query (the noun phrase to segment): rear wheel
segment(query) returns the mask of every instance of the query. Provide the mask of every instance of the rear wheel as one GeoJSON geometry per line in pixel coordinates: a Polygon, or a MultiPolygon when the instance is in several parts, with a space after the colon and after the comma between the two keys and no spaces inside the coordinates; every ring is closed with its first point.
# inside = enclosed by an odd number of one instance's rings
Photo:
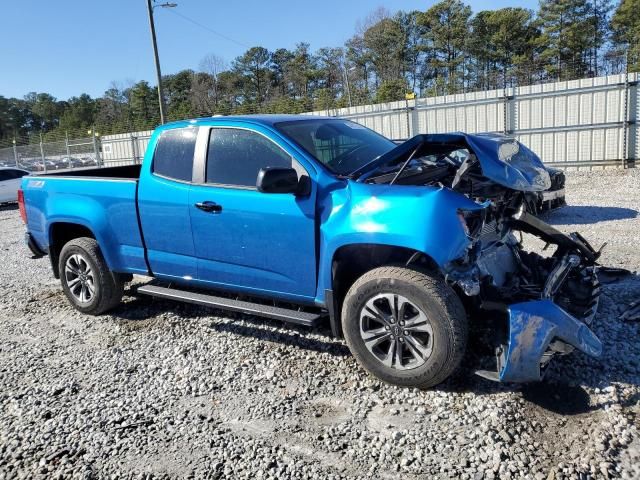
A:
{"type": "Polygon", "coordinates": [[[388,383],[401,386],[427,388],[441,383],[457,368],[464,354],[467,338],[467,322],[465,310],[455,292],[441,280],[422,272],[402,267],[381,267],[368,272],[355,282],[346,295],[342,310],[343,328],[347,344],[357,360],[371,374],[388,383]]]}
{"type": "Polygon", "coordinates": [[[91,238],[83,237],[71,240],[63,247],[59,257],[59,269],[62,286],[65,294],[72,305],[81,312],[93,315],[98,315],[112,309],[120,303],[124,290],[124,277],[109,270],[96,241],[91,238]]]}

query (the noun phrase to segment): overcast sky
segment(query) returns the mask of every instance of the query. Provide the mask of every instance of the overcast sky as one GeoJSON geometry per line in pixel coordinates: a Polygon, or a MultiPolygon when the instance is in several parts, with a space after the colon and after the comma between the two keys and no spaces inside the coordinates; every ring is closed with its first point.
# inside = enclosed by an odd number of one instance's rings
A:
{"type": "MultiPolygon", "coordinates": [[[[113,80],[124,83],[145,79],[153,83],[155,76],[145,0],[105,0],[101,1],[59,0],[2,1],[0,17],[0,95],[7,97],[21,97],[31,91],[51,93],[60,100],[85,92],[95,97],[103,94],[113,80]]],[[[298,42],[307,41],[314,50],[323,46],[339,46],[354,34],[356,23],[381,5],[393,12],[400,10],[425,10],[436,2],[421,0],[204,0],[171,0],[179,4],[175,9],[156,8],[156,26],[163,73],[173,73],[186,68],[196,69],[202,57],[209,53],[215,53],[230,62],[250,46],[263,46],[271,50],[281,47],[291,48],[298,42]]],[[[473,11],[508,6],[538,7],[536,0],[471,0],[473,11]]]]}

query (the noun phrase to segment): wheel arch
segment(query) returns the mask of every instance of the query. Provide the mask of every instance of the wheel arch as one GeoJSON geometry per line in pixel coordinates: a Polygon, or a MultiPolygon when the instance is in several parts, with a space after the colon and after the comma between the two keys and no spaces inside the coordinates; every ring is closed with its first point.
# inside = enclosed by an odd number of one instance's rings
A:
{"type": "Polygon", "coordinates": [[[97,240],[93,231],[85,225],[78,223],[63,221],[58,221],[49,224],[49,255],[54,276],[57,280],[60,276],[58,262],[61,251],[65,244],[76,238],[87,237],[97,240]]]}
{"type": "Polygon", "coordinates": [[[385,244],[373,243],[355,243],[343,245],[334,252],[331,262],[331,282],[330,295],[325,295],[325,301],[329,303],[330,321],[333,335],[339,338],[343,338],[341,318],[342,303],[346,294],[355,281],[367,272],[381,266],[394,265],[412,266],[431,271],[439,271],[438,263],[429,255],[411,248],[385,244]]]}

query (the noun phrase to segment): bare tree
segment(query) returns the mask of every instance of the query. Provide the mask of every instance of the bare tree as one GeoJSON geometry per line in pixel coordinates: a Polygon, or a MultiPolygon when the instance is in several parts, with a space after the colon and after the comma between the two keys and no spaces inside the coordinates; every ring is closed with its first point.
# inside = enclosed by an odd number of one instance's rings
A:
{"type": "Polygon", "coordinates": [[[199,72],[195,74],[192,84],[192,101],[197,109],[201,109],[205,108],[210,113],[215,113],[220,103],[220,82],[219,77],[221,73],[227,70],[227,64],[223,58],[211,52],[201,60],[199,66],[199,72]]]}

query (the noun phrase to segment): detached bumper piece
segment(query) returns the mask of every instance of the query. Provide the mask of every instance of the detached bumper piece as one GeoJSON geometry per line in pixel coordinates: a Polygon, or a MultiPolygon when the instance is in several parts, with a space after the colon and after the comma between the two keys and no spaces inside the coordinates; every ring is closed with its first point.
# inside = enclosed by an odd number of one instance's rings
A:
{"type": "Polygon", "coordinates": [[[545,364],[546,357],[550,357],[553,353],[567,353],[572,349],[566,350],[567,344],[593,357],[599,357],[602,352],[602,345],[600,341],[587,325],[566,312],[549,300],[540,300],[512,305],[508,307],[509,315],[509,326],[510,330],[507,350],[501,357],[499,368],[499,380],[509,382],[526,382],[537,381],[541,379],[541,366],[545,364]]]}

